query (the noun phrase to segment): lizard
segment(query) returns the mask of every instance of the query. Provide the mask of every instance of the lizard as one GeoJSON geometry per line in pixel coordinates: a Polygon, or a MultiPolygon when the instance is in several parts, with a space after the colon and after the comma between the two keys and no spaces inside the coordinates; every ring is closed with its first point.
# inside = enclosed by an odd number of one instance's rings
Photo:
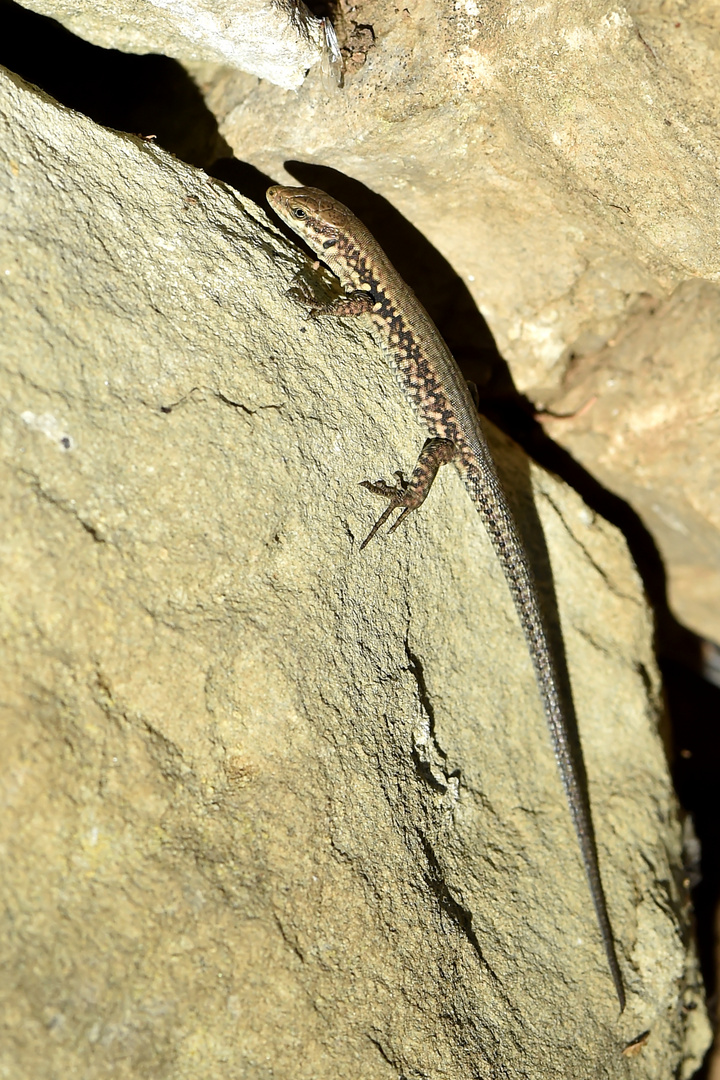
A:
{"type": "Polygon", "coordinates": [[[366,481],[361,486],[388,500],[388,505],[360,547],[364,548],[396,509],[400,511],[391,531],[424,502],[440,466],[453,461],[471,498],[480,513],[510,589],[530,653],[556,759],[579,845],[602,941],[622,1013],[626,999],[601,877],[589,799],[572,749],[570,714],[563,698],[530,561],[497,472],[470,389],[443,338],[419,300],[397,272],[369,230],[348,208],[318,188],[270,186],[265,197],[276,214],[298,235],[337,278],[345,293],[329,304],[312,304],[311,314],[326,310],[341,316],[370,315],[401,389],[430,434],[408,481],[397,471],[397,485],[366,481]]]}

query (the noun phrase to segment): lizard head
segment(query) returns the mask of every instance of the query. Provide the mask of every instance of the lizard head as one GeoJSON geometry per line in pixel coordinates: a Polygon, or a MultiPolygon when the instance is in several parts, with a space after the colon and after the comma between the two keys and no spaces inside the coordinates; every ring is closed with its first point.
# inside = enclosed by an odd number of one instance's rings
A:
{"type": "Polygon", "coordinates": [[[324,251],[336,243],[340,234],[353,217],[345,207],[321,190],[310,187],[292,187],[274,186],[268,189],[266,196],[271,207],[286,224],[302,237],[311,249],[322,256],[324,251]]]}

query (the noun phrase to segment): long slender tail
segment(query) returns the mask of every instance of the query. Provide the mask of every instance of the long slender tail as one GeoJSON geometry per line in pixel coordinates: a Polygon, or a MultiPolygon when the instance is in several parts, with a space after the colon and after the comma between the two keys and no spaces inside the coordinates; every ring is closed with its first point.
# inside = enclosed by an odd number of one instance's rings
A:
{"type": "Polygon", "coordinates": [[[538,599],[537,589],[514,518],[487,448],[474,446],[470,454],[461,454],[460,467],[466,485],[481,514],[507,580],[529,648],[549,728],[555,755],[580,847],[600,931],[621,1010],[625,1008],[625,991],[619,966],[600,873],[597,849],[582,761],[572,752],[576,725],[571,701],[563,705],[556,664],[551,651],[538,599]]]}

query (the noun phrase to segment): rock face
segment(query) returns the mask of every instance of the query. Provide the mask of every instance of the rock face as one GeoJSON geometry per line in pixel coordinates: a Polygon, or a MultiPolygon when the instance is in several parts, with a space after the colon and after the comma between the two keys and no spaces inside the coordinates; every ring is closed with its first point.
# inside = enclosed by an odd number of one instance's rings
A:
{"type": "MultiPolygon", "coordinates": [[[[235,154],[283,182],[287,161],[334,166],[389,199],[437,248],[458,271],[488,323],[519,390],[543,405],[562,395],[575,362],[589,356],[594,372],[607,363],[606,378],[614,378],[613,349],[605,347],[627,329],[657,341],[657,312],[641,331],[635,314],[646,298],[658,304],[690,277],[718,281],[720,232],[716,177],[720,163],[720,23],[716,7],[705,3],[622,4],[557,2],[545,5],[418,0],[399,8],[369,0],[346,11],[338,26],[349,64],[345,90],[331,92],[315,70],[296,96],[222,72],[200,74],[209,104],[235,154]]],[[[704,459],[702,505],[683,493],[686,469],[681,458],[673,471],[668,445],[642,451],[658,458],[633,471],[628,458],[609,461],[603,443],[620,444],[646,398],[654,403],[659,388],[634,375],[634,397],[611,417],[618,391],[604,389],[606,430],[602,438],[575,438],[579,427],[556,425],[551,434],[575,454],[581,440],[583,464],[641,512],[666,560],[675,612],[699,634],[718,640],[720,601],[720,480],[716,437],[705,422],[671,439],[682,441],[691,459],[704,459]]],[[[648,362],[663,367],[664,390],[673,400],[679,423],[703,411],[706,402],[684,378],[684,362],[694,355],[688,343],[675,339],[675,352],[648,362]]],[[[706,341],[702,366],[717,384],[718,351],[706,341]]],[[[689,310],[682,292],[672,310],[689,310]]]]}
{"type": "Polygon", "coordinates": [[[23,6],[59,21],[75,34],[102,47],[137,53],[157,52],[187,62],[207,62],[227,65],[258,76],[286,89],[298,89],[309,68],[321,60],[323,43],[321,21],[312,16],[301,0],[273,3],[262,0],[185,0],[180,4],[159,0],[96,0],[91,4],[46,0],[29,0],[23,6]]]}
{"type": "MultiPolygon", "coordinates": [[[[690,278],[718,282],[720,230],[716,177],[720,163],[720,19],[713,4],[672,0],[661,5],[556,2],[538,6],[417,0],[402,9],[373,0],[336,5],[335,17],[347,71],[342,91],[321,71],[322,27],[301,5],[268,6],[260,0],[218,3],[79,5],[56,0],[28,0],[27,6],[52,16],[91,41],[121,49],[161,51],[179,58],[194,72],[227,143],[242,162],[249,162],[278,181],[288,180],[287,162],[333,166],[384,196],[430,240],[457,271],[486,319],[520,391],[538,405],[553,405],[579,384],[573,366],[587,359],[605,404],[604,436],[584,425],[554,425],[551,435],[640,513],[666,562],[670,595],[676,615],[698,635],[720,641],[720,479],[715,431],[704,421],[669,442],[681,441],[691,460],[703,460],[704,489],[697,500],[685,491],[686,467],[648,434],[635,471],[628,455],[604,453],[604,439],[618,449],[657,391],[636,377],[633,398],[622,402],[609,381],[616,376],[612,341],[631,333],[657,342],[657,311],[641,329],[637,312],[654,310],[690,278]]],[[[683,376],[687,342],[675,338],[675,352],[657,360],[679,421],[696,417],[708,403],[683,376]]],[[[702,365],[715,385],[719,354],[707,340],[702,365]]],[[[440,283],[418,265],[416,286],[437,296],[440,283]]],[[[449,302],[444,330],[455,330],[466,314],[449,302]]],[[[480,383],[487,373],[468,358],[468,376],[480,383]]],[[[477,328],[467,324],[465,338],[477,337],[477,328]]],[[[711,318],[710,291],[701,300],[711,318]]]]}
{"type": "Polygon", "coordinates": [[[717,485],[718,453],[720,445],[720,287],[707,281],[693,280],[684,283],[662,304],[646,297],[608,346],[595,355],[576,358],[567,375],[561,393],[552,399],[552,412],[562,418],[546,417],[547,432],[563,444],[603,482],[623,496],[640,513],[656,539],[668,567],[669,600],[684,623],[720,642],[720,496],[717,485]]]}
{"type": "Polygon", "coordinates": [[[632,1064],[633,1076],[691,1075],[709,1039],[688,927],[676,809],[657,727],[660,706],[648,611],[623,539],[558,481],[536,469],[499,434],[489,432],[544,585],[554,580],[586,762],[603,875],[630,1003],[620,1020],[525,646],[504,580],[457,475],[448,468],[421,514],[359,555],[358,545],[378,511],[356,482],[410,466],[423,439],[365,323],[308,322],[284,293],[305,262],[260,209],[150,144],[97,127],[8,74],[0,82],[2,498],[2,950],[0,1072],[13,1077],[351,1078],[629,1075],[622,1047],[649,1030],[632,1064]]]}

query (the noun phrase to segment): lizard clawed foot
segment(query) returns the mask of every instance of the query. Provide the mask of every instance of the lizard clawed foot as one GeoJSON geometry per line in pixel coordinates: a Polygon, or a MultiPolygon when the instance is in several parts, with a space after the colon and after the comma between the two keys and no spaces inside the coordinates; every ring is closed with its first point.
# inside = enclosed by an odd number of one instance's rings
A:
{"type": "Polygon", "coordinates": [[[389,485],[384,480],[380,479],[375,482],[364,481],[359,484],[378,496],[393,499],[407,490],[409,486],[409,482],[404,478],[404,474],[400,470],[396,470],[394,474],[397,480],[397,485],[389,485]]]}
{"type": "Polygon", "coordinates": [[[366,291],[358,290],[343,294],[328,300],[322,300],[315,296],[306,285],[302,283],[291,287],[286,293],[292,300],[305,308],[309,319],[317,319],[321,314],[339,317],[357,316],[372,311],[374,303],[372,296],[366,291]]]}
{"type": "Polygon", "coordinates": [[[396,509],[402,508],[402,511],[388,531],[393,532],[410,512],[418,507],[424,499],[424,495],[420,496],[417,492],[411,491],[409,482],[405,480],[402,472],[396,470],[397,485],[390,485],[380,478],[377,482],[363,481],[360,485],[376,495],[389,500],[389,504],[360,546],[360,550],[364,549],[396,509]]]}
{"type": "Polygon", "coordinates": [[[307,319],[316,319],[323,310],[324,304],[315,297],[305,285],[294,285],[286,291],[286,295],[294,302],[305,309],[307,319]]]}
{"type": "Polygon", "coordinates": [[[440,438],[431,438],[425,443],[410,481],[405,480],[402,472],[396,470],[397,485],[389,485],[383,479],[375,482],[363,481],[360,486],[381,497],[389,500],[389,504],[368,535],[360,546],[360,550],[364,549],[388,519],[396,508],[402,511],[389,529],[393,533],[409,514],[423,503],[440,466],[452,460],[456,452],[456,447],[451,441],[440,438]]]}

